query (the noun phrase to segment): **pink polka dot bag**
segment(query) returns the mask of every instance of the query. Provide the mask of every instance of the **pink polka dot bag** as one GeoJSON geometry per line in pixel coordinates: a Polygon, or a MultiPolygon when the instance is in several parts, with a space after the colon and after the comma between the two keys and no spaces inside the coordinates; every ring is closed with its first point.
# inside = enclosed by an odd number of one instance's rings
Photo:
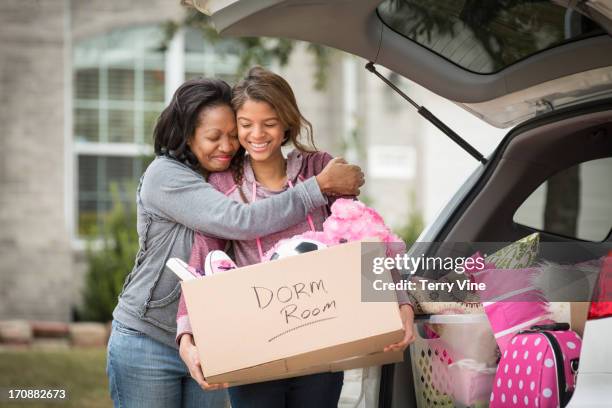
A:
{"type": "Polygon", "coordinates": [[[521,407],[554,408],[563,407],[568,403],[575,387],[575,375],[577,371],[581,345],[581,339],[576,333],[570,330],[566,322],[547,325],[533,326],[531,329],[519,332],[512,338],[503,354],[498,366],[490,399],[490,408],[521,407]]]}

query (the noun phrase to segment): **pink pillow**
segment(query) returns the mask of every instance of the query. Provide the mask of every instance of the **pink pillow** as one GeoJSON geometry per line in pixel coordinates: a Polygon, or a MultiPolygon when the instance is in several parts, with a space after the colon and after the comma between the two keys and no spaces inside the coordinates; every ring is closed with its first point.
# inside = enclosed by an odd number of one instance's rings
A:
{"type": "MultiPolygon", "coordinates": [[[[548,307],[549,303],[544,297],[542,292],[533,285],[534,276],[538,273],[538,268],[508,269],[495,269],[494,264],[485,264],[484,270],[466,270],[466,274],[472,282],[486,284],[486,289],[478,292],[501,352],[503,353],[513,335],[520,330],[527,329],[536,324],[553,323],[549,318],[548,307]]],[[[480,256],[477,252],[472,258],[480,256]]]]}

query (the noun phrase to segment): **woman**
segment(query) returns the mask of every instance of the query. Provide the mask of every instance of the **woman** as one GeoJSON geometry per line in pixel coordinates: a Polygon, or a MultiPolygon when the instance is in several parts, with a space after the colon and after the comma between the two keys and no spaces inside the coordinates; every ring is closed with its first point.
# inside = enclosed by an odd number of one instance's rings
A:
{"type": "MultiPolygon", "coordinates": [[[[315,151],[310,123],[301,115],[291,88],[283,78],[260,67],[256,67],[250,70],[246,78],[234,88],[232,102],[237,118],[239,142],[248,155],[242,161],[234,160],[231,170],[211,176],[210,183],[236,201],[254,203],[269,198],[298,187],[307,178],[319,173],[332,158],[329,154],[315,151]],[[296,148],[284,158],[281,148],[289,143],[296,148]],[[302,143],[299,138],[302,129],[306,132],[307,143],[302,143]]],[[[343,372],[337,373],[325,373],[233,387],[228,390],[233,408],[252,407],[284,408],[289,407],[337,407],[343,381],[343,372]]],[[[281,240],[309,230],[321,230],[323,222],[328,215],[328,207],[323,205],[312,210],[301,222],[282,231],[254,239],[250,238],[231,241],[237,266],[242,267],[263,261],[264,253],[281,240]]],[[[180,352],[195,378],[206,388],[211,387],[203,379],[184,303],[182,299],[177,317],[177,339],[180,345],[180,352]]],[[[192,266],[200,267],[208,251],[225,247],[224,241],[197,234],[191,258],[192,266]]],[[[412,308],[406,304],[401,310],[411,326],[412,308]]],[[[406,348],[410,335],[392,348],[406,348]]]]}
{"type": "Polygon", "coordinates": [[[176,326],[175,319],[180,291],[178,279],[164,266],[169,257],[187,258],[190,254],[195,230],[227,239],[252,238],[283,229],[302,220],[309,211],[326,203],[324,194],[355,194],[363,183],[363,175],[358,167],[345,164],[340,160],[333,161],[315,178],[311,178],[297,188],[274,198],[250,206],[230,200],[207,183],[206,178],[210,172],[226,170],[239,147],[236,135],[235,115],[231,107],[231,88],[223,81],[207,79],[189,80],[181,86],[160,116],[154,132],[155,159],[142,177],[137,192],[137,224],[140,246],[133,269],[126,279],[113,315],[114,319],[107,352],[107,367],[111,396],[116,406],[141,407],[208,407],[225,406],[225,392],[204,392],[192,378],[181,359],[175,342],[176,326]]]}

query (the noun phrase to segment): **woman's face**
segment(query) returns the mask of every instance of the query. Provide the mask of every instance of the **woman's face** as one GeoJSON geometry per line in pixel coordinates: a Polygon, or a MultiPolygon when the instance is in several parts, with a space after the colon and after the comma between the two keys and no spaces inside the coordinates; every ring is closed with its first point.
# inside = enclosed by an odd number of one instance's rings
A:
{"type": "Polygon", "coordinates": [[[191,150],[197,158],[200,166],[208,171],[212,172],[225,171],[229,166],[232,158],[238,149],[239,145],[237,134],[235,116],[233,110],[228,105],[223,105],[205,109],[200,112],[199,119],[199,123],[195,131],[193,138],[189,140],[188,144],[191,150]]]}
{"type": "Polygon", "coordinates": [[[238,136],[240,143],[248,153],[253,161],[264,162],[282,157],[281,147],[285,134],[285,127],[281,122],[274,108],[266,102],[259,101],[247,100],[240,109],[236,112],[236,116],[238,125],[238,136]]]}

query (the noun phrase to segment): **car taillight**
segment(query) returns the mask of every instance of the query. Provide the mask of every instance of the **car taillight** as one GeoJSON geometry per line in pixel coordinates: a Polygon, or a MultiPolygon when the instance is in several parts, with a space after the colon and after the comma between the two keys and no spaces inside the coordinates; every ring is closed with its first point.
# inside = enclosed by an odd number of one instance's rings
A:
{"type": "Polygon", "coordinates": [[[602,266],[597,285],[595,289],[593,298],[589,309],[588,318],[589,320],[603,318],[612,316],[612,251],[610,251],[603,261],[602,266]]]}

